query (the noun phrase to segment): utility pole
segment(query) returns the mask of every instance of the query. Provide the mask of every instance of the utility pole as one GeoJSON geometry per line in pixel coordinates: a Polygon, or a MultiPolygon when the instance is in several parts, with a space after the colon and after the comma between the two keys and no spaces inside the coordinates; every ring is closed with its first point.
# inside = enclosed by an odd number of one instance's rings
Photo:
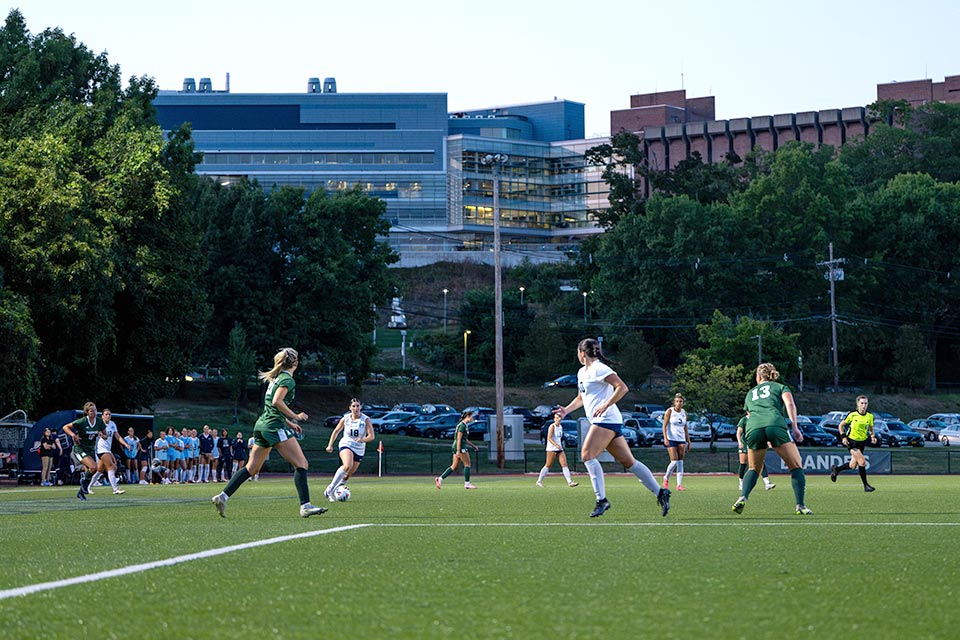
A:
{"type": "Polygon", "coordinates": [[[829,267],[826,276],[830,284],[829,294],[830,292],[832,342],[833,386],[836,391],[839,387],[838,349],[837,340],[837,318],[835,296],[835,281],[844,279],[844,274],[842,269],[836,266],[845,263],[845,258],[834,259],[833,252],[833,243],[829,243],[829,261],[816,264],[829,267]]]}

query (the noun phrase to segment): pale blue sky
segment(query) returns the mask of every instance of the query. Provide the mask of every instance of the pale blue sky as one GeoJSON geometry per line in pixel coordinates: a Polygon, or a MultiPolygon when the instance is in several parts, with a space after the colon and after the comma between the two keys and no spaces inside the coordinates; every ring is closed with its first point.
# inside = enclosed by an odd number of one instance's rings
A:
{"type": "Polygon", "coordinates": [[[145,3],[134,0],[32,0],[5,4],[4,15],[19,6],[32,34],[57,25],[96,52],[106,51],[125,76],[152,75],[162,89],[179,89],[184,77],[211,77],[215,89],[222,89],[229,71],[232,93],[304,92],[308,77],[337,77],[339,92],[447,92],[450,111],[564,98],[586,104],[587,136],[609,134],[609,110],[628,108],[630,94],[681,88],[681,79],[689,97],[715,95],[718,119],[862,105],[875,100],[877,83],[960,75],[960,0],[875,0],[871,2],[812,0],[807,2],[692,0],[683,3],[645,2],[641,0],[522,0],[510,2],[436,0],[272,1],[173,0],[145,3]]]}

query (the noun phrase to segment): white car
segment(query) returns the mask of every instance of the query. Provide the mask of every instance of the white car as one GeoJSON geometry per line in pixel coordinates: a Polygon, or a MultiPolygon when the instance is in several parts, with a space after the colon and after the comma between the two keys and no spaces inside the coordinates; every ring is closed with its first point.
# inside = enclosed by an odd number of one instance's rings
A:
{"type": "Polygon", "coordinates": [[[960,424],[952,424],[940,431],[939,436],[941,442],[943,446],[960,445],[960,424]]]}

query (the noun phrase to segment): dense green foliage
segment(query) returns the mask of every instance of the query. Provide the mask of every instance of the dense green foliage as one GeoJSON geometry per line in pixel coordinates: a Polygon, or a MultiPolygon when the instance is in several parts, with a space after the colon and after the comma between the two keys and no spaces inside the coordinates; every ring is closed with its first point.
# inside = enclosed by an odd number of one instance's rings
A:
{"type": "Polygon", "coordinates": [[[228,365],[228,336],[235,325],[242,327],[261,367],[279,347],[290,345],[343,371],[356,383],[367,372],[373,347],[365,337],[373,326],[372,305],[387,300],[394,287],[385,267],[397,258],[379,238],[387,231],[382,202],[355,189],[330,195],[283,188],[269,193],[254,183],[224,188],[193,174],[198,160],[187,128],[164,133],[157,124],[152,102],[157,90],[150,78],[131,78],[122,89],[118,68],[55,28],[35,36],[27,32],[22,14],[13,9],[0,32],[0,336],[6,345],[0,376],[0,407],[38,412],[79,405],[90,399],[119,411],[145,407],[169,391],[191,364],[228,365]]]}

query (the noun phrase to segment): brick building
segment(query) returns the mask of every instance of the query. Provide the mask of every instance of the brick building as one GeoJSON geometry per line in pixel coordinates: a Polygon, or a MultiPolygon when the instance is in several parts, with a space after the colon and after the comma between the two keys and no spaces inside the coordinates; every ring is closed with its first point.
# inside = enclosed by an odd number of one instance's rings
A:
{"type": "MultiPolygon", "coordinates": [[[[742,158],[755,147],[773,152],[788,141],[800,141],[837,147],[849,141],[869,134],[872,121],[864,106],[720,120],[715,120],[715,100],[714,96],[688,99],[682,90],[630,96],[630,109],[611,111],[611,132],[629,131],[641,134],[645,151],[654,170],[670,169],[697,151],[705,162],[720,162],[731,152],[742,158]]],[[[924,80],[877,85],[877,99],[882,100],[908,100],[914,107],[933,101],[960,103],[960,76],[950,76],[940,83],[924,80]]]]}

